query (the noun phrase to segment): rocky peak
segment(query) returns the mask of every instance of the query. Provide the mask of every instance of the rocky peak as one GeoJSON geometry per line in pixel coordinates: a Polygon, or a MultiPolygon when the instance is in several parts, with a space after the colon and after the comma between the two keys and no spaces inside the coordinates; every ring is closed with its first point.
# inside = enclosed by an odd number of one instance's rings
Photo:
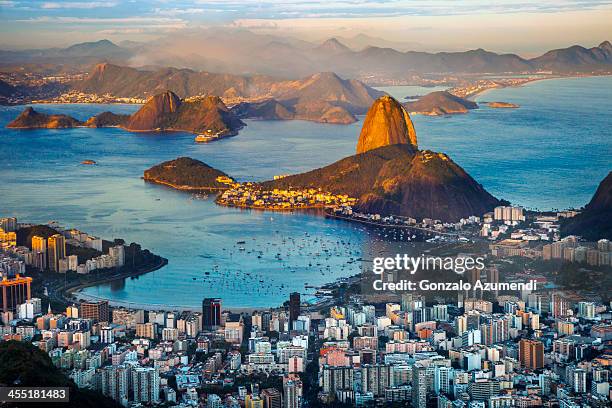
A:
{"type": "Polygon", "coordinates": [[[402,105],[396,100],[390,96],[386,95],[377,99],[369,109],[363,124],[357,146],[357,153],[364,153],[370,150],[389,145],[398,144],[407,144],[412,145],[415,149],[418,147],[416,133],[411,119],[408,113],[402,105]]]}
{"type": "Polygon", "coordinates": [[[339,40],[334,37],[327,40],[321,44],[318,48],[318,50],[330,53],[338,53],[351,51],[346,45],[342,44],[339,40]]]}

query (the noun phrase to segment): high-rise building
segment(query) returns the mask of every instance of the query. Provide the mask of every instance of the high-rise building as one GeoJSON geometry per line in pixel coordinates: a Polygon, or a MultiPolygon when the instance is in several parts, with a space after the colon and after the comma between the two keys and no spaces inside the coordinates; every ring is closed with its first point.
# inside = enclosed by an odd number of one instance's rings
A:
{"type": "Polygon", "coordinates": [[[261,397],[264,402],[264,408],[282,408],[282,395],[277,389],[273,388],[264,389],[261,393],[261,397]]]}
{"type": "Polygon", "coordinates": [[[290,294],[289,305],[289,313],[290,329],[292,328],[293,322],[297,319],[301,312],[300,307],[301,306],[300,293],[298,292],[293,292],[290,294]]]}
{"type": "Polygon", "coordinates": [[[21,277],[19,274],[12,278],[2,275],[0,283],[0,312],[4,313],[9,312],[16,313],[18,305],[28,302],[31,298],[31,291],[30,286],[32,281],[32,277],[21,277]]]}
{"type": "Polygon", "coordinates": [[[419,364],[415,364],[412,371],[412,406],[416,408],[427,408],[427,368],[419,364]]]}
{"type": "Polygon", "coordinates": [[[595,303],[591,302],[579,302],[578,305],[578,316],[587,319],[594,319],[595,315],[595,303]]]}
{"type": "Polygon", "coordinates": [[[213,298],[205,298],[202,303],[203,323],[204,328],[209,330],[214,329],[221,326],[221,299],[213,298]]]}
{"type": "Polygon", "coordinates": [[[15,232],[17,229],[17,219],[14,217],[10,217],[6,218],[0,218],[0,228],[6,232],[15,232]]]}
{"type": "Polygon", "coordinates": [[[290,379],[284,382],[284,408],[298,408],[301,406],[302,388],[302,383],[297,379],[290,379]]]}
{"type": "Polygon", "coordinates": [[[63,235],[56,234],[48,238],[48,266],[50,270],[55,272],[59,272],[60,268],[59,269],[60,259],[64,259],[66,254],[65,239],[63,235]]]}
{"type": "Polygon", "coordinates": [[[31,245],[33,253],[35,254],[33,264],[34,262],[34,266],[41,270],[47,269],[47,241],[44,237],[38,236],[33,236],[32,239],[31,245]]]}
{"type": "Polygon", "coordinates": [[[80,314],[81,318],[86,319],[90,319],[101,322],[109,322],[109,305],[108,301],[100,301],[96,302],[82,302],[80,306],[81,306],[80,314]]]}
{"type": "Polygon", "coordinates": [[[207,408],[222,408],[223,406],[223,402],[221,398],[218,395],[214,394],[209,394],[207,398],[206,407],[207,408]]]}
{"type": "Polygon", "coordinates": [[[587,372],[583,369],[580,368],[573,370],[573,375],[571,379],[574,392],[579,394],[586,393],[587,387],[587,372]]]}
{"type": "Polygon", "coordinates": [[[535,340],[526,339],[522,339],[519,343],[519,360],[522,366],[529,369],[536,369],[544,367],[544,346],[542,342],[535,340]]]}
{"type": "Polygon", "coordinates": [[[101,381],[102,393],[125,406],[127,405],[128,397],[128,389],[129,385],[128,378],[128,369],[124,366],[106,366],[101,373],[101,381]]]}
{"type": "Polygon", "coordinates": [[[135,367],[132,372],[132,381],[134,398],[134,402],[151,403],[155,403],[159,401],[159,391],[160,377],[157,369],[150,367],[135,367]]]}

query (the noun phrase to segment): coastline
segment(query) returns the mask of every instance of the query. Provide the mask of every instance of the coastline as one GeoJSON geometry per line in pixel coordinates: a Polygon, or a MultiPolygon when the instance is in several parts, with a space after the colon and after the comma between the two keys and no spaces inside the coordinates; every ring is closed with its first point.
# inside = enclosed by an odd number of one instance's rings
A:
{"type": "Polygon", "coordinates": [[[180,191],[219,191],[224,191],[229,188],[213,187],[194,187],[186,185],[176,185],[169,182],[166,182],[159,180],[151,178],[147,178],[143,176],[141,179],[147,182],[154,184],[161,185],[180,191]]]}
{"type": "Polygon", "coordinates": [[[492,90],[517,87],[516,88],[525,86],[532,83],[540,81],[553,80],[559,80],[581,78],[605,77],[612,76],[612,74],[605,73],[607,74],[572,75],[558,75],[554,76],[538,77],[530,78],[521,84],[519,85],[512,85],[491,87],[480,90],[470,94],[464,99],[472,100],[478,96],[482,96],[492,90]]]}

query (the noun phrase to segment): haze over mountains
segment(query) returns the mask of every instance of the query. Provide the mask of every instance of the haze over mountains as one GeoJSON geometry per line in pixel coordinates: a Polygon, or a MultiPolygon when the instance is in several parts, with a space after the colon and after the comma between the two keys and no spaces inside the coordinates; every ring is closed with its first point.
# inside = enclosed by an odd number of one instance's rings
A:
{"type": "Polygon", "coordinates": [[[237,111],[241,117],[256,117],[264,119],[300,119],[331,123],[351,123],[357,120],[354,115],[365,113],[372,102],[383,93],[373,89],[356,80],[346,80],[333,73],[327,72],[314,74],[300,80],[281,80],[268,76],[242,76],[230,74],[218,74],[187,69],[167,68],[149,71],[103,63],[97,65],[86,80],[73,84],[73,88],[85,93],[100,94],[109,94],[119,97],[145,98],[166,90],[171,90],[182,98],[199,95],[213,95],[220,96],[229,104],[247,101],[258,102],[240,106],[237,111]]]}
{"type": "Polygon", "coordinates": [[[612,45],[606,40],[596,47],[588,48],[578,45],[550,51],[536,58],[527,59],[515,54],[499,54],[481,49],[458,52],[441,52],[435,53],[407,51],[404,43],[377,39],[365,36],[348,39],[355,49],[335,38],[317,44],[288,37],[258,34],[246,30],[210,29],[196,34],[177,34],[147,43],[129,43],[119,46],[107,40],[78,44],[62,49],[57,48],[40,50],[0,51],[0,59],[4,64],[25,63],[90,64],[94,62],[106,61],[138,67],[164,67],[169,66],[216,72],[253,75],[260,74],[294,79],[322,71],[333,71],[344,77],[362,78],[371,75],[399,76],[408,73],[490,73],[550,70],[557,72],[586,72],[608,70],[612,67],[612,45]],[[404,51],[392,48],[403,46],[404,51]],[[372,46],[372,42],[384,46],[372,46]]]}

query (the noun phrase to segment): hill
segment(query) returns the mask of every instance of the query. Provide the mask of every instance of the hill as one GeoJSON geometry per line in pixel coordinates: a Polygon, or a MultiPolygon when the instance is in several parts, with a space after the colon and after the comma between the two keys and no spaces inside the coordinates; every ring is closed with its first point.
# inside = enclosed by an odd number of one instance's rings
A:
{"type": "Polygon", "coordinates": [[[16,384],[26,387],[69,387],[70,402],[60,404],[44,404],[51,407],[56,406],[80,408],[120,408],[119,404],[100,393],[84,389],[80,389],[65,375],[63,371],[55,367],[48,355],[31,344],[23,342],[11,341],[0,342],[0,385],[5,386],[16,384]]]}
{"type": "Polygon", "coordinates": [[[7,125],[7,128],[22,129],[45,128],[70,128],[83,125],[81,124],[83,123],[69,116],[61,114],[54,114],[50,115],[37,112],[31,107],[27,107],[17,117],[7,125]]]}
{"type": "Polygon", "coordinates": [[[378,98],[370,108],[363,123],[357,146],[357,153],[363,153],[369,150],[388,145],[397,144],[410,144],[415,148],[418,146],[415,129],[408,113],[397,100],[387,95],[378,98]]]}
{"type": "Polygon", "coordinates": [[[481,215],[500,203],[445,154],[426,151],[417,151],[409,144],[396,144],[378,148],[359,154],[345,158],[328,166],[308,172],[262,183],[262,187],[266,189],[280,188],[287,189],[319,188],[337,194],[347,194],[360,200],[355,210],[368,213],[378,213],[382,215],[398,215],[412,217],[417,219],[430,218],[446,221],[454,221],[472,215],[481,215]]]}
{"type": "Polygon", "coordinates": [[[404,103],[405,108],[412,114],[422,114],[432,116],[462,113],[466,113],[472,109],[477,109],[478,105],[474,102],[468,100],[454,95],[446,91],[436,91],[428,94],[413,102],[404,103]]]}
{"type": "Polygon", "coordinates": [[[610,172],[601,182],[591,200],[580,214],[566,220],[561,225],[561,232],[563,236],[570,235],[579,235],[588,240],[595,241],[603,238],[612,240],[612,172],[610,172]]]}
{"type": "Polygon", "coordinates": [[[221,135],[235,135],[245,124],[231,112],[219,97],[211,96],[197,98],[187,101],[181,100],[174,92],[166,91],[151,98],[136,112],[132,114],[124,125],[125,129],[133,131],[176,130],[198,133],[209,133],[221,135]]]}
{"type": "Polygon", "coordinates": [[[166,185],[179,190],[221,190],[229,188],[227,184],[218,181],[218,177],[229,178],[226,174],[205,164],[201,161],[186,157],[181,157],[176,159],[164,162],[145,170],[143,179],[150,182],[166,185]]]}

